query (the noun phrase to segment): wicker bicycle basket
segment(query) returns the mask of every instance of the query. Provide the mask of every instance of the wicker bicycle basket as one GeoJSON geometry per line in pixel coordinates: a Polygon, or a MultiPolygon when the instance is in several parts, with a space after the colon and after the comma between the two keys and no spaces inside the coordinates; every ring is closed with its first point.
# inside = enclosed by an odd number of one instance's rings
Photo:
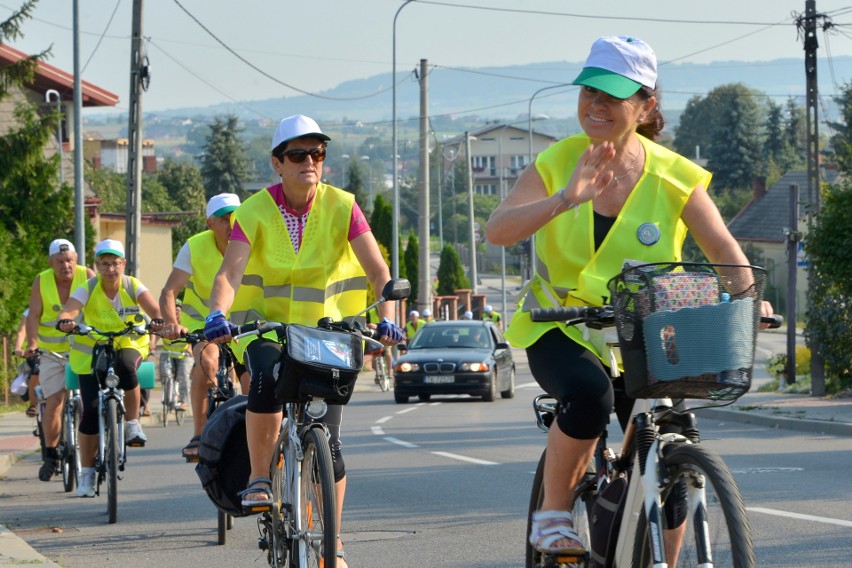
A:
{"type": "Polygon", "coordinates": [[[720,265],[693,263],[654,263],[629,267],[608,282],[625,373],[625,386],[628,395],[637,398],[682,398],[733,401],[749,391],[751,383],[754,354],[766,277],[765,270],[754,266],[720,265]]]}

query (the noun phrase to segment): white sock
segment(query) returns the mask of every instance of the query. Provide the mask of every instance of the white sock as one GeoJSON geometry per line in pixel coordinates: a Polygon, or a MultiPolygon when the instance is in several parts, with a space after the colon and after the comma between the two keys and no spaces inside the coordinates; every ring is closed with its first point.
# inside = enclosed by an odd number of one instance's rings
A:
{"type": "Polygon", "coordinates": [[[83,474],[90,473],[94,473],[95,471],[95,467],[82,467],[81,469],[81,473],[83,474]]]}

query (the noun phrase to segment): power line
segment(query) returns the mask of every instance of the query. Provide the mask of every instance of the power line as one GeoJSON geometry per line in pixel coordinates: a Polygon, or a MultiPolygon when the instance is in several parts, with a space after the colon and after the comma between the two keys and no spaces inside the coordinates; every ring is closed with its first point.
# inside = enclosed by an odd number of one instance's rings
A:
{"type": "Polygon", "coordinates": [[[88,65],[98,50],[116,14],[118,8],[122,0],[117,0],[116,4],[110,17],[102,33],[98,39],[96,44],[84,65],[81,70],[81,73],[85,71],[88,65]]]}
{"type": "Polygon", "coordinates": [[[275,77],[264,71],[238,53],[217,36],[181,4],[178,0],[174,0],[174,3],[201,28],[229,52],[245,64],[260,74],[276,83],[303,94],[312,97],[326,100],[339,101],[350,101],[368,99],[379,95],[392,89],[392,86],[368,95],[353,97],[333,97],[311,92],[300,88],[285,82],[275,77]]]}

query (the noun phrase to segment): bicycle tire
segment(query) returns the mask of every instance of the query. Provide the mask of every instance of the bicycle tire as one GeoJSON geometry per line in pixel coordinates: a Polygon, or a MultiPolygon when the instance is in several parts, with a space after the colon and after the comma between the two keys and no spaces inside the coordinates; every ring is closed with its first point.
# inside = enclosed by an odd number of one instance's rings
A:
{"type": "Polygon", "coordinates": [[[288,518],[290,514],[285,504],[287,496],[285,463],[284,462],[285,442],[280,438],[276,445],[273,462],[271,466],[270,477],[272,484],[273,503],[271,509],[268,513],[264,513],[264,518],[268,515],[271,522],[267,525],[269,529],[268,554],[269,565],[274,568],[282,568],[293,565],[291,557],[290,559],[291,543],[288,537],[288,518]]]}
{"type": "MultiPolygon", "coordinates": [[[[699,565],[696,556],[699,552],[695,530],[696,526],[706,526],[708,531],[706,540],[715,566],[731,566],[735,568],[753,568],[756,564],[750,526],[743,499],[734,478],[721,458],[706,448],[691,444],[679,444],[669,448],[664,454],[664,463],[670,479],[662,494],[663,504],[677,481],[705,480],[706,524],[688,517],[678,565],[692,566],[699,565]]],[[[652,565],[651,554],[647,532],[647,519],[644,510],[640,514],[634,541],[633,568],[644,568],[652,565]]],[[[661,519],[665,529],[666,519],[664,513],[661,519]]],[[[687,510],[693,509],[691,502],[687,510]]]]}
{"type": "Polygon", "coordinates": [[[117,522],[117,489],[120,446],[119,442],[117,401],[110,397],[106,402],[106,422],[107,426],[106,433],[106,442],[105,446],[106,452],[105,461],[108,503],[107,504],[108,520],[111,524],[117,522]]]}
{"type": "Polygon", "coordinates": [[[78,477],[77,472],[76,423],[77,425],[74,399],[68,399],[64,407],[64,414],[62,424],[61,441],[62,439],[61,463],[60,467],[63,479],[63,488],[65,492],[72,492],[76,487],[78,477]]]}
{"type": "MultiPolygon", "coordinates": [[[[539,510],[544,497],[543,477],[546,451],[543,451],[537,466],[532,485],[527,520],[527,529],[525,535],[525,568],[540,568],[553,565],[550,561],[552,557],[542,553],[533,547],[529,542],[532,526],[532,513],[539,510]]],[[[595,474],[594,463],[590,462],[586,475],[575,491],[575,499],[572,514],[574,516],[575,530],[587,548],[590,542],[590,523],[589,514],[594,500],[595,474]]],[[[585,566],[585,563],[575,564],[558,564],[566,567],[585,566]]]]}
{"type": "Polygon", "coordinates": [[[173,406],[173,386],[172,379],[167,376],[163,378],[162,387],[162,419],[163,427],[167,427],[171,410],[173,406]]]}
{"type": "Polygon", "coordinates": [[[389,375],[386,363],[383,356],[374,359],[375,363],[375,369],[377,382],[379,385],[381,391],[386,392],[389,390],[390,386],[389,375]]]}
{"type": "Polygon", "coordinates": [[[306,534],[306,538],[300,538],[296,543],[296,558],[307,560],[302,566],[313,568],[336,564],[338,526],[336,511],[335,484],[331,453],[325,432],[317,428],[310,428],[302,437],[304,458],[299,483],[302,507],[300,511],[302,529],[306,534]]]}

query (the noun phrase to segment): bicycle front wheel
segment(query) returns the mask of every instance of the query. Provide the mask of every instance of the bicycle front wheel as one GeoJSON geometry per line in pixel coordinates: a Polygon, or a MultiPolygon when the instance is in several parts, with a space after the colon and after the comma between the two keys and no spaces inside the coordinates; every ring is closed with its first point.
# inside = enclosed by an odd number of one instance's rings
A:
{"type": "MultiPolygon", "coordinates": [[[[532,513],[540,510],[544,497],[544,488],[543,481],[546,452],[542,452],[533,480],[527,519],[527,527],[525,543],[526,553],[526,568],[538,568],[557,565],[566,567],[585,566],[585,559],[575,563],[557,563],[555,559],[544,554],[533,547],[529,541],[532,513]]],[[[588,466],[586,474],[575,490],[575,499],[572,511],[575,532],[580,536],[584,544],[588,548],[590,541],[590,526],[589,515],[595,495],[595,468],[592,460],[588,466]]]]}
{"type": "Polygon", "coordinates": [[[164,376],[162,383],[162,422],[164,427],[168,427],[169,416],[174,404],[174,387],[173,380],[168,376],[164,376]]]}
{"type": "Polygon", "coordinates": [[[375,362],[375,367],[376,379],[382,391],[385,392],[389,391],[390,385],[389,374],[386,362],[383,355],[374,360],[375,362]]]}
{"type": "Polygon", "coordinates": [[[109,523],[115,523],[117,520],[117,489],[120,446],[119,441],[117,401],[110,397],[106,402],[106,422],[107,426],[106,431],[106,442],[105,446],[106,454],[105,464],[106,468],[106,475],[108,502],[107,506],[109,523]]]}
{"type": "Polygon", "coordinates": [[[77,406],[75,399],[71,398],[66,403],[61,437],[62,442],[61,468],[63,479],[64,492],[72,492],[76,487],[79,476],[79,470],[80,466],[78,458],[77,428],[80,418],[78,404],[77,406]]]}
{"type": "Polygon", "coordinates": [[[337,541],[338,528],[336,515],[335,484],[331,453],[325,432],[317,428],[312,428],[305,433],[302,441],[304,456],[299,484],[302,506],[300,512],[302,533],[297,544],[299,562],[306,561],[300,565],[312,568],[336,565],[337,541]]]}
{"type": "MultiPolygon", "coordinates": [[[[753,568],[756,564],[749,521],[741,494],[731,473],[721,458],[705,448],[691,444],[680,444],[669,448],[665,453],[664,462],[670,479],[661,496],[665,511],[662,517],[667,556],[674,550],[678,555],[677,566],[730,566],[736,568],[753,568]],[[686,519],[681,524],[670,511],[682,511],[686,519]],[[669,540],[677,538],[677,531],[684,534],[679,548],[669,540]]],[[[649,543],[647,518],[644,509],[640,515],[634,542],[634,568],[646,568],[653,565],[653,556],[649,543]]],[[[675,566],[673,559],[667,559],[669,566],[675,566]]]]}

